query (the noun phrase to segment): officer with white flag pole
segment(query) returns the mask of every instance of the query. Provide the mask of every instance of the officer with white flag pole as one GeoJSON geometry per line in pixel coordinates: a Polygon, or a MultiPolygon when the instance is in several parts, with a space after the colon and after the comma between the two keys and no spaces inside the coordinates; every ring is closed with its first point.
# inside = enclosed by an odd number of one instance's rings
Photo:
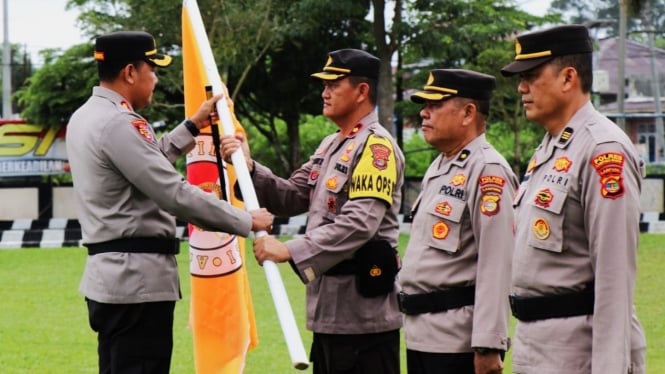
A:
{"type": "MultiPolygon", "coordinates": [[[[303,345],[279,270],[273,261],[264,261],[263,267],[287,345],[292,363],[295,368],[303,370],[310,365],[303,345]]],[[[184,0],[183,5],[187,10],[191,18],[192,27],[198,44],[200,48],[201,58],[214,95],[222,94],[226,91],[219,75],[206,32],[202,20],[197,2],[193,0],[184,0]]],[[[236,171],[238,183],[244,199],[246,209],[250,210],[260,208],[243,153],[239,149],[231,157],[236,171]]],[[[223,130],[225,134],[234,134],[235,130],[227,102],[226,96],[216,103],[223,130]]],[[[256,238],[267,235],[265,231],[256,232],[256,238]]]]}

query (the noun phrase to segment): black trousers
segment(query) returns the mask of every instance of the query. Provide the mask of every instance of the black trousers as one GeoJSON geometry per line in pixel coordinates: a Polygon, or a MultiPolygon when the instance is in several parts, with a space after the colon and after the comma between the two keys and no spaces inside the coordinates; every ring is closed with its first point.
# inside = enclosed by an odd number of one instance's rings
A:
{"type": "Polygon", "coordinates": [[[92,329],[98,333],[99,374],[169,374],[173,343],[173,324],[175,301],[154,302],[135,304],[113,304],[99,303],[86,298],[89,314],[89,322],[92,329]]]}
{"type": "Polygon", "coordinates": [[[408,374],[475,374],[474,363],[474,352],[464,353],[433,353],[416,351],[407,349],[406,355],[407,361],[407,370],[408,374]]]}
{"type": "Polygon", "coordinates": [[[338,334],[328,334],[314,333],[310,357],[313,363],[313,374],[365,374],[370,373],[393,374],[399,374],[400,370],[399,357],[399,346],[400,340],[399,329],[386,332],[370,334],[354,334],[350,335],[338,334]]]}

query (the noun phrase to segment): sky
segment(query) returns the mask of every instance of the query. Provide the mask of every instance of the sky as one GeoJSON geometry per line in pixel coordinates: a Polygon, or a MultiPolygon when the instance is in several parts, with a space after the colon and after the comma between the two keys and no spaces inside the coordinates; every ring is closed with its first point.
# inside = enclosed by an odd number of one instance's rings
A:
{"type": "Polygon", "coordinates": [[[75,22],[78,14],[75,10],[65,11],[66,0],[0,0],[0,15],[0,33],[3,43],[5,38],[4,31],[4,2],[7,2],[8,12],[8,36],[10,44],[18,44],[24,47],[30,54],[35,64],[39,65],[37,51],[48,48],[61,48],[66,49],[76,44],[85,42],[77,28],[75,22]]]}
{"type": "MultiPolygon", "coordinates": [[[[10,43],[22,45],[30,54],[34,64],[41,65],[37,51],[48,48],[58,48],[67,49],[72,46],[86,41],[77,28],[75,23],[78,12],[74,10],[65,11],[66,0],[0,0],[0,3],[7,1],[9,19],[8,35],[10,43]]],[[[533,14],[543,15],[549,7],[550,0],[514,0],[518,7],[533,14]]],[[[3,16],[0,20],[0,33],[4,42],[4,8],[1,8],[3,16]]]]}

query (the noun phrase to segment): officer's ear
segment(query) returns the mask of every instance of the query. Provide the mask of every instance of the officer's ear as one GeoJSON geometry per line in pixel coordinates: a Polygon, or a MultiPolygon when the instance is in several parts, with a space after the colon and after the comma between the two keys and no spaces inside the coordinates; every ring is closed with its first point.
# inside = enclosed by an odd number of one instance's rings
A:
{"type": "Polygon", "coordinates": [[[117,78],[125,82],[129,82],[133,77],[135,73],[133,72],[134,66],[130,63],[125,65],[120,69],[118,73],[117,78]]]}

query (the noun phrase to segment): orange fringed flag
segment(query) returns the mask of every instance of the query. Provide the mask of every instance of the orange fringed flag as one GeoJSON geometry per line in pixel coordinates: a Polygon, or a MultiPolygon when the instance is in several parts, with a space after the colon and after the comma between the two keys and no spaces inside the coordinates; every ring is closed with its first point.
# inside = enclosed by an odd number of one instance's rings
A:
{"type": "MultiPolygon", "coordinates": [[[[205,231],[190,224],[189,229],[191,287],[190,325],[193,332],[196,373],[200,374],[217,373],[243,373],[246,353],[258,343],[253,307],[246,270],[243,265],[245,261],[244,246],[246,240],[226,233],[205,231]]],[[[210,82],[203,67],[200,50],[193,32],[188,8],[182,7],[182,32],[185,103],[186,116],[191,116],[206,98],[205,87],[210,82]]],[[[216,157],[210,129],[204,129],[196,139],[197,145],[187,157],[187,178],[189,182],[208,192],[221,195],[216,157]]],[[[242,202],[235,197],[232,187],[237,180],[232,166],[225,165],[226,194],[234,206],[243,207],[242,202]]],[[[237,131],[245,132],[233,115],[234,124],[237,131]]]]}

